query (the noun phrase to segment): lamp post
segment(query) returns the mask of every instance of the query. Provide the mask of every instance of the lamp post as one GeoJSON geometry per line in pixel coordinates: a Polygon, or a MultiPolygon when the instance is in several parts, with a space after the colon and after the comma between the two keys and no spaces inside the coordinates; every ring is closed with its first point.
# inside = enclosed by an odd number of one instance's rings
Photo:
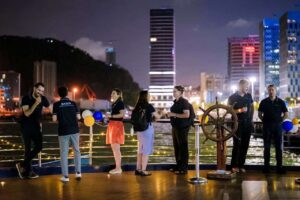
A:
{"type": "Polygon", "coordinates": [[[250,79],[249,79],[251,83],[251,93],[253,99],[254,97],[254,83],[256,82],[256,78],[254,77],[250,77],[250,79]]]}

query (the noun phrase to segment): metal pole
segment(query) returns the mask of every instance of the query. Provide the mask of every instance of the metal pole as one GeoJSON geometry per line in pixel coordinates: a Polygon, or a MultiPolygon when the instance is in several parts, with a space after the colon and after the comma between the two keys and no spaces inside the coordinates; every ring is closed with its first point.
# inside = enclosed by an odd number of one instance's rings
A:
{"type": "Polygon", "coordinates": [[[41,167],[42,167],[42,157],[41,152],[39,152],[38,157],[38,166],[41,167]]]}
{"type": "Polygon", "coordinates": [[[196,163],[195,169],[196,171],[196,178],[199,178],[200,176],[200,166],[199,168],[200,162],[199,158],[200,154],[200,149],[199,142],[200,138],[199,137],[200,128],[197,124],[197,126],[195,126],[195,141],[196,157],[195,161],[196,163]]]}
{"type": "Polygon", "coordinates": [[[89,141],[90,141],[89,144],[89,165],[92,165],[92,157],[93,143],[93,128],[91,125],[89,128],[89,138],[90,136],[89,141]]]}
{"type": "Polygon", "coordinates": [[[253,99],[254,97],[254,81],[251,81],[251,93],[253,99]]]}
{"type": "MultiPolygon", "coordinates": [[[[41,167],[42,167],[42,154],[40,151],[38,154],[38,166],[41,167]]],[[[42,129],[43,131],[42,127],[42,123],[40,123],[40,130],[42,134],[42,129]]]]}
{"type": "Polygon", "coordinates": [[[207,183],[207,179],[202,177],[200,177],[200,162],[199,158],[200,154],[200,127],[199,125],[195,125],[195,147],[196,151],[195,158],[195,163],[196,177],[189,179],[189,183],[196,184],[200,184],[207,183]]]}

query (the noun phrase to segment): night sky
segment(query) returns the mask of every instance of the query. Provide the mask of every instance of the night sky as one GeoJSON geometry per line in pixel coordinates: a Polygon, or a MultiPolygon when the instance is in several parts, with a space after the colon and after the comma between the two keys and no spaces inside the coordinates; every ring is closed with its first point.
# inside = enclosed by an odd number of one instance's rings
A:
{"type": "Polygon", "coordinates": [[[265,17],[281,16],[285,12],[289,10],[300,10],[300,1],[292,0],[173,0],[166,1],[162,0],[40,0],[20,1],[14,0],[6,1],[2,0],[0,10],[0,35],[10,35],[29,36],[41,38],[52,37],[77,46],[87,51],[96,59],[103,59],[105,46],[109,46],[111,40],[117,51],[117,63],[129,70],[141,87],[148,87],[149,81],[148,77],[149,65],[149,9],[156,8],[174,8],[176,21],[176,52],[177,84],[191,84],[195,86],[199,85],[201,72],[208,72],[227,73],[227,37],[236,36],[246,36],[250,34],[258,34],[258,23],[265,17]]]}

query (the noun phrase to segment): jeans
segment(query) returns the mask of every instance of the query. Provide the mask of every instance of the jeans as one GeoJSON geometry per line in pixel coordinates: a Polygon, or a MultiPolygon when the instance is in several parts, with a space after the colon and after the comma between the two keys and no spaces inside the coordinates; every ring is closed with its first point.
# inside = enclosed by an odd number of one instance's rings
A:
{"type": "Polygon", "coordinates": [[[184,171],[188,170],[188,161],[189,157],[188,144],[188,135],[190,127],[185,128],[181,129],[173,127],[172,130],[173,142],[175,154],[175,158],[177,165],[178,170],[180,170],[184,171]]]}
{"type": "Polygon", "coordinates": [[[79,145],[79,133],[76,134],[72,134],[63,136],[59,136],[60,155],[61,159],[61,168],[63,176],[68,177],[68,161],[69,145],[70,141],[74,151],[75,173],[81,173],[81,157],[79,145]]]}
{"type": "Polygon", "coordinates": [[[266,168],[268,168],[270,164],[270,151],[272,139],[272,137],[274,137],[275,145],[276,159],[277,163],[277,167],[282,167],[282,153],[283,149],[282,128],[280,123],[264,123],[263,125],[263,129],[264,149],[264,164],[266,168]]]}

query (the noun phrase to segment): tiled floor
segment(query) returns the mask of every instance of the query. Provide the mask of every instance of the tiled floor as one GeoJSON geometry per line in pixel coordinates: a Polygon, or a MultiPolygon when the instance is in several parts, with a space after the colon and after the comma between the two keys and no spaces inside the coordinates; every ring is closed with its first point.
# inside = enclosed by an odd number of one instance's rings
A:
{"type": "MultiPolygon", "coordinates": [[[[239,175],[235,180],[226,181],[208,180],[208,184],[198,185],[193,185],[188,183],[188,179],[193,177],[195,172],[191,171],[186,175],[176,175],[166,171],[154,171],[151,177],[144,177],[136,176],[131,172],[125,172],[121,175],[109,175],[105,173],[84,173],[82,181],[76,181],[73,174],[69,177],[71,182],[64,184],[59,181],[60,175],[43,176],[34,180],[21,180],[17,178],[9,178],[0,180],[0,200],[44,200],[49,199],[53,200],[62,199],[83,199],[94,200],[99,199],[104,200],[117,199],[115,200],[136,199],[140,199],[144,200],[149,199],[153,200],[160,199],[182,199],[186,200],[191,199],[210,199],[215,200],[222,199],[226,200],[231,199],[235,200],[242,199],[247,199],[251,200],[260,199],[300,199],[300,186],[293,181],[296,176],[300,176],[300,172],[293,172],[283,175],[271,174],[267,176],[258,171],[249,171],[245,174],[239,175]]],[[[206,176],[207,171],[202,171],[200,175],[206,176]]]]}

